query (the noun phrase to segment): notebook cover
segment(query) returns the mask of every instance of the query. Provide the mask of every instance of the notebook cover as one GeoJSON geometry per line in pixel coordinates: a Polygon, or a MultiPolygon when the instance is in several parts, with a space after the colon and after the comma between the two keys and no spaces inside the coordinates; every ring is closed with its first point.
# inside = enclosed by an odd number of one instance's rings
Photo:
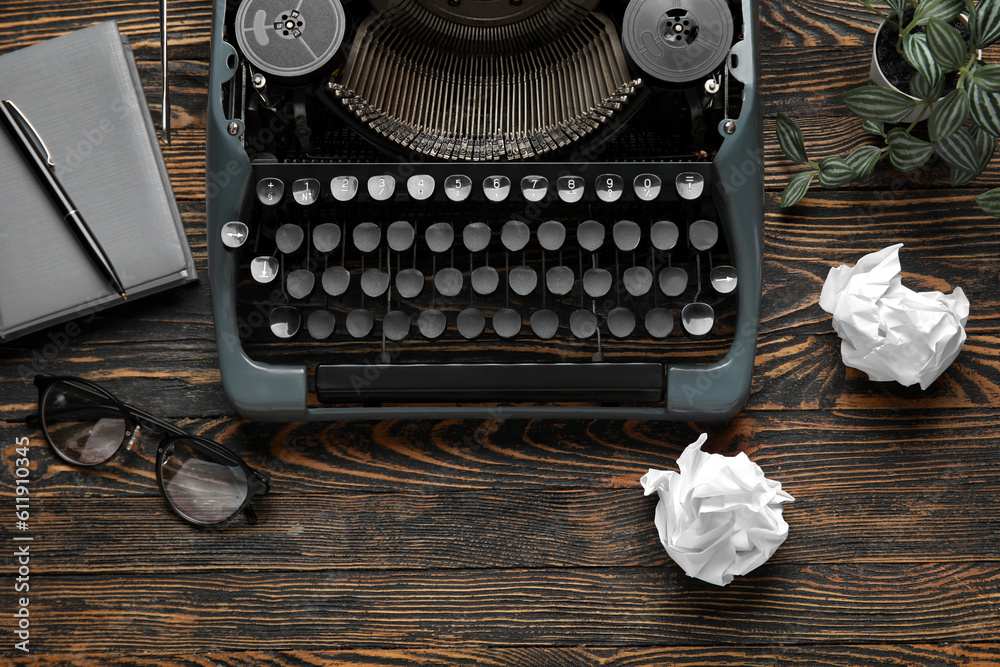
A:
{"type": "MultiPolygon", "coordinates": [[[[56,165],[57,176],[109,256],[131,300],[197,279],[195,268],[128,41],[111,20],[0,56],[0,98],[14,101],[43,138],[56,165]]],[[[0,340],[4,341],[79,316],[124,303],[95,267],[40,184],[27,167],[7,133],[0,131],[0,340]]]]}

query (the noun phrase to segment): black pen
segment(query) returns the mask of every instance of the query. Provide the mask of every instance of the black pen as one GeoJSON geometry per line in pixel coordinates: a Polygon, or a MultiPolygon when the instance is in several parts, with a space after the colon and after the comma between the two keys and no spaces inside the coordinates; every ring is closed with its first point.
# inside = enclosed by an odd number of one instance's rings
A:
{"type": "Polygon", "coordinates": [[[119,278],[106,253],[59,181],[54,170],[55,166],[51,159],[51,155],[38,133],[17,106],[9,100],[0,100],[0,122],[38,179],[89,256],[117,293],[126,299],[126,294],[119,278]]]}

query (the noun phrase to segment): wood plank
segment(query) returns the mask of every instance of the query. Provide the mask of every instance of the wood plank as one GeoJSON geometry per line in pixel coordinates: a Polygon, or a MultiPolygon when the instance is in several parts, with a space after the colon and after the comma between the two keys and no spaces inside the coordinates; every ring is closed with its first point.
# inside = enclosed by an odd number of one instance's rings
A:
{"type": "Polygon", "coordinates": [[[661,667],[665,665],[698,665],[702,667],[741,667],[763,665],[774,667],[799,667],[806,664],[818,667],[894,666],[903,664],[913,667],[988,667],[1000,663],[1000,645],[993,643],[963,643],[937,644],[786,646],[764,647],[594,647],[541,647],[533,646],[465,647],[453,646],[434,649],[390,648],[347,650],[305,650],[228,652],[214,651],[198,654],[173,655],[134,653],[85,653],[76,655],[42,654],[13,658],[10,666],[64,667],[203,667],[208,659],[213,667],[410,667],[417,665],[428,667],[487,665],[494,667],[523,667],[527,665],[549,665],[555,667],[580,667],[594,665],[605,667],[661,667]]]}
{"type": "Polygon", "coordinates": [[[783,566],[767,564],[723,589],[662,568],[420,571],[416,572],[228,573],[226,577],[162,573],[121,577],[41,577],[31,602],[33,649],[40,653],[67,652],[153,651],[171,654],[201,650],[207,644],[220,651],[299,649],[305,642],[315,649],[371,649],[405,645],[411,648],[507,645],[546,646],[734,646],[785,642],[790,637],[807,644],[882,643],[993,642],[1000,631],[1000,564],[940,564],[903,565],[783,566]]]}

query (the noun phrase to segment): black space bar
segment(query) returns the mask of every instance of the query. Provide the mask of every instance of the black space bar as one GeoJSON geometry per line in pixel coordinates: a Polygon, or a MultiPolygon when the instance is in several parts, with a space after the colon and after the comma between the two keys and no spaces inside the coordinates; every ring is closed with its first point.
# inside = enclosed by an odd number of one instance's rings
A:
{"type": "Polygon", "coordinates": [[[408,402],[545,401],[661,402],[666,381],[664,367],[658,363],[601,363],[443,364],[335,365],[318,365],[316,369],[316,393],[321,402],[408,402]]]}

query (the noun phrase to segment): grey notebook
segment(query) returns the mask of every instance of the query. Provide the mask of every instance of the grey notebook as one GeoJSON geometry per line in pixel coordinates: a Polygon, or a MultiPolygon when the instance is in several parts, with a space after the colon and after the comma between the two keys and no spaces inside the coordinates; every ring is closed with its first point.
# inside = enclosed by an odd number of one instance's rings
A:
{"type": "MultiPolygon", "coordinates": [[[[58,178],[101,243],[121,279],[130,300],[196,279],[195,269],[128,40],[119,33],[116,22],[106,22],[0,56],[0,98],[14,101],[40,134],[52,156],[58,178]]],[[[0,337],[2,341],[123,302],[94,266],[5,132],[0,131],[0,337]]]]}

